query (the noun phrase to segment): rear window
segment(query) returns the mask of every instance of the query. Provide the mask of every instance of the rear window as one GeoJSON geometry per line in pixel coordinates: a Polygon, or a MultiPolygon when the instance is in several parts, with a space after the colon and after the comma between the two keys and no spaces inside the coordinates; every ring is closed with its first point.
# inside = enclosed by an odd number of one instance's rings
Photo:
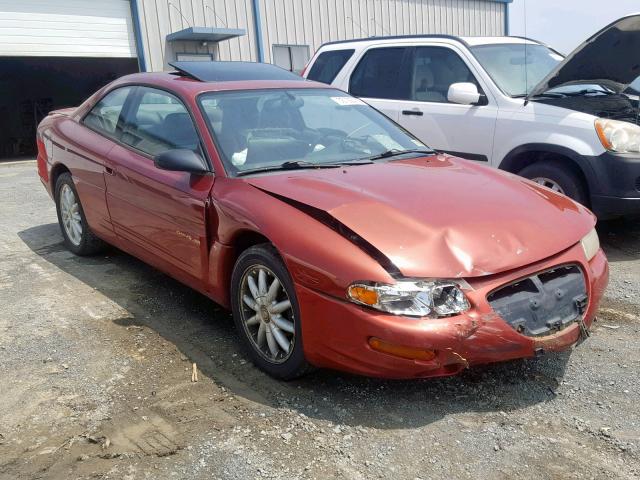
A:
{"type": "Polygon", "coordinates": [[[354,49],[350,49],[346,50],[339,50],[327,51],[320,54],[314,63],[307,77],[308,79],[329,84],[333,81],[339,72],[354,53],[354,49]]]}

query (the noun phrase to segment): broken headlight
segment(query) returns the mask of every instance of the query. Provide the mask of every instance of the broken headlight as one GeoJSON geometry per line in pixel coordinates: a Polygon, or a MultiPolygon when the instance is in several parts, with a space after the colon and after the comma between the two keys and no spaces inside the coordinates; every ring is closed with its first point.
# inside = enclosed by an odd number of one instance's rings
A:
{"type": "Polygon", "coordinates": [[[599,118],[595,122],[595,128],[602,145],[608,150],[622,153],[629,152],[640,153],[640,127],[629,122],[599,118]]]}
{"type": "Polygon", "coordinates": [[[436,318],[461,313],[469,309],[470,305],[459,285],[450,281],[430,280],[423,281],[400,281],[394,284],[366,283],[362,282],[352,284],[348,289],[348,298],[355,303],[371,307],[381,311],[397,315],[420,317],[428,316],[436,318]]]}

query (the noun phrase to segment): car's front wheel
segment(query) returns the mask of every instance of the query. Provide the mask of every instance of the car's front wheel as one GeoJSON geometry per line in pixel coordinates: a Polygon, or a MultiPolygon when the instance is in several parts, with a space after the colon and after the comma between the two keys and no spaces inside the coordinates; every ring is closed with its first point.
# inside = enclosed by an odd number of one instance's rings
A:
{"type": "Polygon", "coordinates": [[[562,166],[560,162],[552,161],[540,161],[526,167],[518,173],[520,175],[557,192],[563,194],[584,205],[587,205],[588,199],[585,187],[579,177],[570,169],[562,166]]]}
{"type": "Polygon", "coordinates": [[[70,173],[63,173],[57,178],[55,188],[55,195],[57,214],[59,223],[64,239],[65,244],[68,249],[77,255],[85,256],[95,254],[104,248],[105,244],[98,237],[93,234],[88,224],[74,184],[70,173]]]}
{"type": "Polygon", "coordinates": [[[287,380],[301,376],[307,371],[308,366],[303,353],[300,312],[292,280],[276,250],[269,245],[258,245],[248,249],[241,254],[236,263],[232,274],[231,287],[231,300],[234,320],[238,331],[252,361],[260,368],[274,377],[287,380]]]}

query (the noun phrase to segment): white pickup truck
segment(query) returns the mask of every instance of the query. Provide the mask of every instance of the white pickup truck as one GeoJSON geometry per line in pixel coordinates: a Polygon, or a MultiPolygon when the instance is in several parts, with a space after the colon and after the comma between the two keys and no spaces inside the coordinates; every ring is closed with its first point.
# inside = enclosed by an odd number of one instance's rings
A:
{"type": "Polygon", "coordinates": [[[303,73],[306,78],[330,84],[361,98],[393,119],[433,148],[521,175],[561,192],[588,206],[601,218],[640,213],[640,123],[639,119],[640,61],[640,14],[619,19],[592,36],[566,58],[541,42],[517,37],[460,37],[432,35],[371,38],[327,43],[316,52],[303,73]]]}

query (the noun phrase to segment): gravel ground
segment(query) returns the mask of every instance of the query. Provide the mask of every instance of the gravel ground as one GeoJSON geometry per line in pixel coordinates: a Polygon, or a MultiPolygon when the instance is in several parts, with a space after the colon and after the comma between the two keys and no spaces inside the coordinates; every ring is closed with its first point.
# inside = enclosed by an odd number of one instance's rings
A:
{"type": "Polygon", "coordinates": [[[379,478],[390,479],[493,478],[497,479],[640,478],[640,348],[640,223],[634,220],[620,221],[600,227],[601,238],[611,263],[611,283],[591,338],[572,352],[471,369],[454,378],[420,381],[380,381],[322,370],[296,382],[282,383],[265,376],[246,361],[237,343],[230,316],[209,300],[116,249],[94,258],[77,258],[64,249],[53,205],[38,180],[34,162],[0,165],[0,359],[0,479],[54,478],[118,479],[379,478]],[[199,365],[199,382],[191,383],[192,363],[199,365]]]}

